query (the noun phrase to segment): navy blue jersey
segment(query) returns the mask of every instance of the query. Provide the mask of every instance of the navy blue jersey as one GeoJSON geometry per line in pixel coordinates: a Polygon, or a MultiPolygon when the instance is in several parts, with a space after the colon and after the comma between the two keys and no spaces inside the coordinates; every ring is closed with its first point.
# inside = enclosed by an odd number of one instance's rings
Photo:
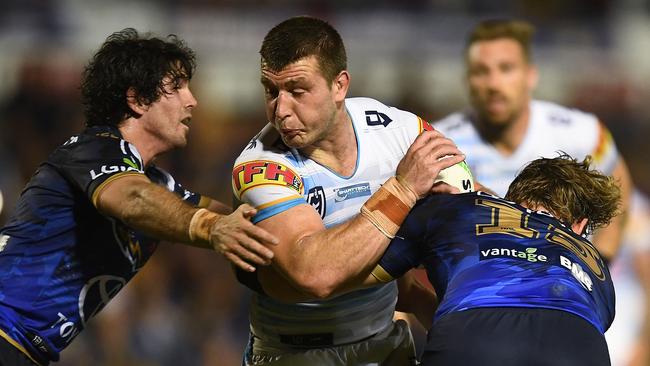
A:
{"type": "Polygon", "coordinates": [[[169,174],[154,166],[145,168],[135,147],[122,139],[118,130],[110,127],[92,127],[73,137],[51,154],[45,163],[40,166],[23,191],[13,216],[0,232],[0,334],[16,347],[29,353],[35,361],[43,364],[59,358],[59,354],[84,327],[87,321],[101,310],[125,285],[151,256],[157,245],[157,240],[132,230],[119,221],[99,213],[94,205],[97,196],[107,182],[125,174],[146,175],[152,181],[176,193],[193,206],[199,203],[200,196],[183,189],[169,174]]]}
{"type": "Polygon", "coordinates": [[[441,300],[435,316],[436,320],[448,313],[483,307],[525,307],[554,309],[573,313],[587,320],[603,333],[608,329],[614,317],[614,290],[608,270],[594,246],[548,213],[534,212],[514,203],[480,192],[455,195],[435,195],[421,202],[413,209],[378,264],[387,272],[388,279],[398,277],[422,263],[441,300]]]}

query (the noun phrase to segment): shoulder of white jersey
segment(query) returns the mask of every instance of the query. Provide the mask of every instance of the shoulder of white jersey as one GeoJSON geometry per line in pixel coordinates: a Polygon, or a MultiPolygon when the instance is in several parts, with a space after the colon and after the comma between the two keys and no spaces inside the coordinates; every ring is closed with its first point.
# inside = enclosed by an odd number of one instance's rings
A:
{"type": "Polygon", "coordinates": [[[294,195],[303,195],[304,185],[296,165],[297,161],[293,151],[284,145],[277,132],[271,125],[267,125],[263,130],[250,141],[245,149],[235,161],[232,173],[232,186],[236,199],[241,200],[243,194],[254,187],[271,186],[290,189],[294,195]]]}
{"type": "Polygon", "coordinates": [[[417,115],[411,112],[387,105],[377,100],[366,97],[346,98],[346,109],[351,116],[353,121],[358,127],[366,129],[376,129],[384,127],[401,127],[412,128],[419,133],[430,128],[430,124],[417,115]]]}
{"type": "Polygon", "coordinates": [[[445,135],[454,135],[458,134],[467,133],[475,130],[473,123],[465,112],[459,111],[448,115],[441,119],[437,120],[432,123],[432,127],[440,132],[445,135]]]}
{"type": "MultiPolygon", "coordinates": [[[[531,104],[532,112],[540,117],[539,121],[544,124],[543,128],[553,132],[553,139],[566,139],[576,150],[580,149],[584,155],[590,155],[595,163],[605,172],[610,173],[619,155],[610,131],[594,114],[571,108],[547,101],[533,100],[531,104]]],[[[580,155],[575,158],[582,159],[580,155]]]]}

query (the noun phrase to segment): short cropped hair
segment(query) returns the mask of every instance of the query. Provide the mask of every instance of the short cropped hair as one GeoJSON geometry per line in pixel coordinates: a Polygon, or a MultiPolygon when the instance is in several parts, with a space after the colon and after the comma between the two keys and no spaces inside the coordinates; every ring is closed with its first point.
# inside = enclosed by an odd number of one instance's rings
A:
{"type": "Polygon", "coordinates": [[[510,185],[505,199],[533,208],[541,206],[566,224],[571,224],[587,218],[589,231],[608,225],[612,218],[619,214],[621,199],[621,190],[615,179],[600,172],[590,168],[591,156],[580,162],[565,153],[561,153],[555,158],[542,158],[532,161],[521,171],[510,185]]]}
{"type": "Polygon", "coordinates": [[[328,82],[332,82],[340,72],[347,69],[347,59],[345,47],[341,37],[334,27],[324,20],[307,16],[299,16],[290,18],[280,23],[271,29],[264,38],[260,51],[262,64],[275,71],[280,71],[290,64],[306,57],[315,56],[319,63],[321,73],[328,82]]]}
{"type": "Polygon", "coordinates": [[[518,20],[496,19],[490,19],[481,22],[474,28],[467,38],[465,50],[466,57],[469,49],[474,43],[482,41],[488,41],[500,39],[511,39],[517,42],[521,47],[526,60],[528,62],[532,61],[531,43],[535,30],[534,26],[527,22],[518,20]]]}
{"type": "Polygon", "coordinates": [[[118,126],[120,122],[135,114],[127,104],[127,90],[133,88],[137,102],[148,105],[157,101],[166,91],[162,80],[166,77],[170,77],[173,84],[178,84],[182,79],[190,80],[195,70],[195,54],[184,42],[174,35],[169,35],[165,39],[154,37],[149,33],[141,35],[134,28],[127,28],[109,36],[84,69],[81,87],[82,100],[87,126],[100,125],[118,126]]]}

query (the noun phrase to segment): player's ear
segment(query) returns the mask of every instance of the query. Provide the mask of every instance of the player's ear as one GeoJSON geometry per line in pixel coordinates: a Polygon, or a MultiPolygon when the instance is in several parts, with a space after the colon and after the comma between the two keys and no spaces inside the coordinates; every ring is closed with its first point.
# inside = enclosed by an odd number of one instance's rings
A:
{"type": "Polygon", "coordinates": [[[580,220],[575,222],[571,225],[571,229],[577,234],[580,235],[584,234],[587,227],[588,222],[588,218],[584,218],[580,220]]]}
{"type": "Polygon", "coordinates": [[[350,81],[350,77],[349,73],[345,70],[343,70],[334,78],[332,86],[335,98],[335,102],[344,102],[349,86],[350,81]]]}
{"type": "Polygon", "coordinates": [[[136,90],[131,86],[126,93],[126,98],[127,104],[132,111],[139,115],[141,115],[148,110],[148,105],[144,105],[138,100],[136,90]]]}

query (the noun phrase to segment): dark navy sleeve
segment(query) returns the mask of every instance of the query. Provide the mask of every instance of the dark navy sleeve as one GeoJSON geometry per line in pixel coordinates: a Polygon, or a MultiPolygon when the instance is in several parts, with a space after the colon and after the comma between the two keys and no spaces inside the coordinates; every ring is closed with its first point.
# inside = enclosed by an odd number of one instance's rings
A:
{"type": "Polygon", "coordinates": [[[396,235],[379,261],[378,265],[385,273],[376,270],[372,273],[383,282],[398,278],[411,269],[417,267],[423,259],[424,239],[428,230],[436,230],[431,225],[429,218],[436,214],[439,198],[438,196],[432,196],[421,201],[412,209],[396,235]]]}
{"type": "Polygon", "coordinates": [[[125,174],[144,175],[143,163],[135,147],[115,134],[105,131],[94,131],[90,129],[78,136],[74,136],[63,145],[48,161],[73,185],[80,189],[94,204],[97,196],[103,186],[110,181],[125,174]]]}
{"type": "Polygon", "coordinates": [[[194,192],[188,190],[175,180],[171,174],[156,166],[148,166],[145,173],[151,181],[164,187],[170,191],[176,194],[189,204],[193,206],[198,206],[202,196],[194,192]]]}

